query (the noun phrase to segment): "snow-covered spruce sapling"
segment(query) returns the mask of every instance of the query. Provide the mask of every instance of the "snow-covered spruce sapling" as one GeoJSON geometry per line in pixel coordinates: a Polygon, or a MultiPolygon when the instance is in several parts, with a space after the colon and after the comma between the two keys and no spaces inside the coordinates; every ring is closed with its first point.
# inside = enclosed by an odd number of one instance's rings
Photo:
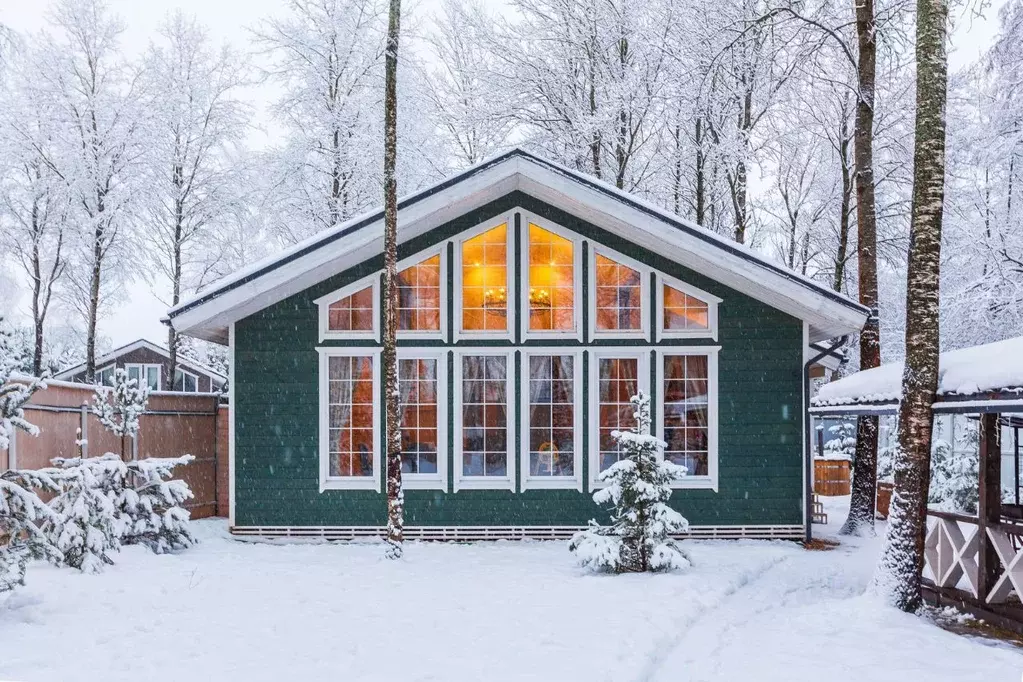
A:
{"type": "Polygon", "coordinates": [[[194,495],[184,480],[169,480],[175,466],[189,464],[194,458],[191,454],[175,458],[151,458],[129,462],[126,466],[135,486],[125,486],[114,503],[123,525],[122,544],[143,544],[159,555],[172,550],[191,547],[196,541],[189,528],[189,512],[181,505],[194,495]]]}
{"type": "Polygon", "coordinates": [[[114,371],[113,385],[108,387],[97,386],[94,396],[92,410],[104,427],[120,439],[121,459],[127,461],[127,440],[138,435],[139,419],[145,411],[149,396],[148,387],[139,387],[137,379],[131,379],[123,368],[119,368],[114,371]]]}
{"type": "Polygon", "coordinates": [[[611,432],[624,454],[622,459],[609,467],[597,477],[607,486],[594,493],[593,500],[600,505],[612,504],[611,525],[603,527],[591,519],[588,529],[575,534],[568,546],[582,565],[594,571],[616,573],[673,570],[690,566],[688,557],[670,536],[687,531],[689,521],[666,504],[672,493],[671,483],[686,474],[686,468],[663,460],[661,454],[667,444],[649,434],[650,420],[649,397],[641,392],[631,399],[636,425],[632,430],[611,432]]]}
{"type": "Polygon", "coordinates": [[[43,470],[60,483],[61,493],[49,503],[54,515],[43,523],[42,530],[61,553],[65,564],[85,572],[93,573],[101,570],[104,564],[112,564],[111,554],[119,550],[123,527],[115,502],[123,495],[127,466],[114,452],[95,458],[57,458],[53,460],[54,469],[43,470]]]}
{"type": "Polygon", "coordinates": [[[34,436],[38,434],[38,428],[25,419],[23,407],[37,390],[46,386],[41,379],[36,378],[26,381],[14,380],[14,376],[20,365],[11,348],[10,333],[4,325],[2,316],[0,316],[0,449],[8,449],[15,429],[34,436]]]}
{"type": "Polygon", "coordinates": [[[28,471],[8,470],[0,474],[0,547],[0,594],[23,584],[27,566],[30,560],[45,560],[59,565],[64,558],[40,527],[41,523],[56,520],[55,514],[39,497],[36,491],[57,492],[58,484],[44,471],[28,471]]]}

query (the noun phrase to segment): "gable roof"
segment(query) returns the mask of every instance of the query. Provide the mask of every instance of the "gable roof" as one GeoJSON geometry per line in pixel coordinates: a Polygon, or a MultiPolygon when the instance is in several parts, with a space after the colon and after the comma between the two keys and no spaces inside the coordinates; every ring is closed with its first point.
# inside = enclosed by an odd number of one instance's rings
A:
{"type": "MultiPolygon", "coordinates": [[[[123,355],[139,349],[144,348],[161,355],[169,360],[170,356],[169,349],[144,339],[139,339],[107,352],[95,359],[97,371],[107,364],[116,360],[123,355]]],[[[207,366],[179,353],[178,364],[190,370],[194,370],[207,375],[217,384],[222,384],[227,381],[227,377],[207,366]]],[[[56,380],[69,380],[84,370],[87,364],[83,362],[69,368],[65,369],[54,375],[56,380]]]]}
{"type": "MultiPolygon", "coordinates": [[[[867,308],[738,244],[606,183],[519,149],[512,149],[435,185],[402,198],[398,203],[399,242],[403,242],[517,190],[669,258],[809,323],[811,341],[827,339],[861,330],[869,313],[867,308]]],[[[383,209],[377,209],[338,225],[222,279],[193,298],[170,309],[167,316],[178,332],[226,344],[229,325],[383,251],[383,209]]]]}

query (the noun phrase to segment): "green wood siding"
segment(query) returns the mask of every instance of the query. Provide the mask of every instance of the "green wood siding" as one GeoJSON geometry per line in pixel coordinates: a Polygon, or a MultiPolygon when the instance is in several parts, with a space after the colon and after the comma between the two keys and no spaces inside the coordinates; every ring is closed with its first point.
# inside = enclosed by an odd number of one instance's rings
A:
{"type": "MultiPolygon", "coordinates": [[[[671,502],[695,525],[801,524],[802,472],[801,423],[802,401],[802,323],[794,318],[517,191],[401,246],[400,258],[412,255],[517,206],[719,297],[719,340],[666,340],[659,345],[719,345],[719,490],[676,490],[671,502]]],[[[385,495],[374,491],[319,490],[318,365],[317,346],[367,345],[363,342],[319,342],[315,299],[381,269],[383,258],[375,258],[235,323],[234,405],[235,415],[235,523],[240,526],[262,525],[327,526],[382,525],[386,520],[385,495]]],[[[573,490],[462,490],[456,493],[424,490],[406,490],[406,522],[411,525],[581,525],[604,514],[592,501],[588,486],[583,494],[573,490]]],[[[527,341],[518,345],[579,346],[579,341],[527,341]]],[[[598,341],[585,345],[654,345],[646,341],[598,341]]],[[[448,443],[450,491],[454,472],[453,443],[448,443]]],[[[453,251],[449,248],[448,288],[453,292],[453,251]]],[[[449,392],[454,394],[453,363],[449,352],[449,392]]],[[[508,341],[472,342],[463,345],[513,345],[508,341]]],[[[583,456],[583,481],[589,480],[589,457],[583,456]]],[[[520,238],[525,227],[515,220],[510,226],[520,238]]],[[[588,427],[583,432],[584,453],[590,445],[588,427]]],[[[454,316],[449,296],[449,339],[454,316]]],[[[655,402],[661,390],[650,377],[655,402]]],[[[584,400],[583,423],[591,416],[584,400]]],[[[521,356],[516,353],[514,365],[521,371],[521,356]]],[[[584,385],[590,358],[583,361],[584,385]]],[[[451,437],[453,410],[449,409],[448,424],[451,437]]],[[[512,442],[519,443],[518,420],[512,442]]],[[[588,268],[588,254],[581,265],[588,268]]]]}

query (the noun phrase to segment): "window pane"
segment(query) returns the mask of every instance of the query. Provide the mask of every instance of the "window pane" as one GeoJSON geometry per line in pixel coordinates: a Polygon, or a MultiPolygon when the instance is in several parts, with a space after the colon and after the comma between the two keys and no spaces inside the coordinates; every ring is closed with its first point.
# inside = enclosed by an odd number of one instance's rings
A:
{"type": "Polygon", "coordinates": [[[399,296],[398,315],[398,330],[415,331],[440,331],[440,255],[438,254],[406,269],[398,273],[398,292],[399,296]]]}
{"type": "Polygon", "coordinates": [[[417,359],[399,359],[398,374],[401,410],[400,415],[402,435],[402,472],[412,474],[436,474],[438,445],[437,422],[437,360],[433,358],[417,359]]]}
{"type": "Polygon", "coordinates": [[[150,390],[157,390],[159,387],[159,378],[160,366],[147,366],[146,369],[147,385],[150,390]]]}
{"type": "Polygon", "coordinates": [[[705,330],[709,328],[709,319],[708,304],[698,299],[665,284],[663,288],[663,330],[705,330]]]}
{"type": "Polygon", "coordinates": [[[570,331],[575,329],[574,304],[574,245],[570,240],[543,229],[531,223],[529,229],[529,306],[530,310],[529,325],[530,330],[545,330],[570,331]]]}
{"type": "Polygon", "coordinates": [[[462,329],[468,331],[507,331],[507,224],[502,224],[462,243],[462,329]]]}
{"type": "Polygon", "coordinates": [[[508,445],[507,370],[507,356],[462,356],[462,448],[463,452],[462,473],[466,476],[507,476],[508,445]]]}
{"type": "Polygon", "coordinates": [[[603,331],[634,330],[642,329],[642,316],[641,275],[639,271],[597,254],[595,279],[596,287],[596,329],[603,331]]]}
{"type": "Polygon", "coordinates": [[[574,476],[574,438],[573,433],[575,408],[573,375],[574,369],[574,357],[570,355],[560,356],[530,356],[528,390],[530,408],[527,417],[529,421],[529,476],[539,477],[574,476]]]}
{"type": "Polygon", "coordinates": [[[359,357],[332,357],[328,358],[329,442],[329,476],[342,476],[371,477],[373,473],[374,426],[373,415],[373,356],[359,357]]]}
{"type": "Polygon", "coordinates": [[[663,357],[664,369],[664,439],[667,444],[664,459],[687,468],[689,475],[708,476],[709,407],[708,396],[708,358],[704,355],[667,355],[663,357]]]}
{"type": "Polygon", "coordinates": [[[328,330],[333,331],[373,331],[373,318],[374,320],[372,285],[328,305],[328,330]]]}
{"type": "Polygon", "coordinates": [[[634,412],[630,399],[638,393],[638,358],[598,358],[598,429],[599,451],[599,470],[602,471],[622,458],[622,452],[611,435],[612,431],[632,429],[635,425],[634,412]]]}

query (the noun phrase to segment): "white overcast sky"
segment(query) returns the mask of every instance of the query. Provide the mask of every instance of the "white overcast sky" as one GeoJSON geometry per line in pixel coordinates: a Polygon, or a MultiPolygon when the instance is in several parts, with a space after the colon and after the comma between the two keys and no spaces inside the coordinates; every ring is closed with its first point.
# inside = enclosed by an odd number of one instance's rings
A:
{"type": "MultiPolygon", "coordinates": [[[[244,50],[249,39],[248,29],[262,18],[284,12],[284,0],[107,0],[111,9],[123,18],[127,26],[122,43],[127,54],[139,54],[146,48],[158,24],[168,12],[179,8],[195,16],[208,27],[217,42],[229,42],[244,50]]],[[[100,321],[100,334],[116,347],[139,338],[147,338],[158,343],[165,343],[167,333],[159,320],[165,312],[165,307],[152,293],[145,282],[130,284],[129,299],[113,313],[100,321]]],[[[950,66],[956,69],[972,62],[992,41],[997,29],[997,10],[1004,0],[994,0],[980,18],[961,11],[956,18],[950,66]]],[[[50,3],[45,0],[0,0],[0,21],[20,32],[31,33],[46,27],[46,14],[50,3]]],[[[262,113],[275,94],[271,87],[265,86],[244,93],[257,107],[256,129],[249,142],[255,148],[274,141],[279,133],[262,113]]],[[[430,14],[437,5],[436,0],[421,0],[415,3],[418,15],[430,14]]],[[[25,315],[28,304],[27,296],[23,296],[14,306],[2,306],[25,315]]],[[[10,289],[0,281],[0,292],[10,289]]]]}

